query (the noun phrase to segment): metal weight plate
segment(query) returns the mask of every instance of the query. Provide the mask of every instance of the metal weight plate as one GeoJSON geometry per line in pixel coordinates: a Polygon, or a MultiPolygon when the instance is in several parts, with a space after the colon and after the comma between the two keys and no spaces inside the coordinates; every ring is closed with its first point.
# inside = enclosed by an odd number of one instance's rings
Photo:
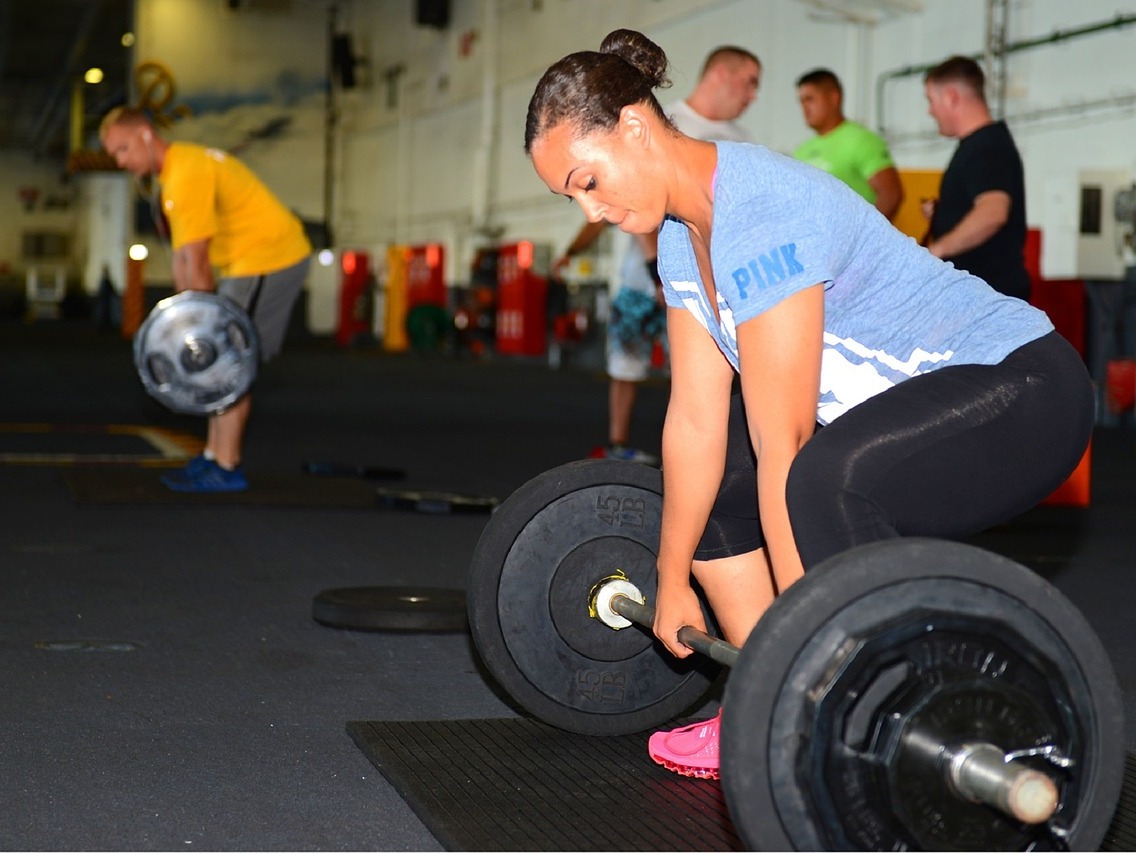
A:
{"type": "Polygon", "coordinates": [[[257,374],[259,351],[255,328],[245,311],[230,299],[212,292],[184,291],[157,303],[134,337],[134,363],[146,391],[173,411],[185,414],[208,415],[223,411],[242,397],[249,389],[257,374]]]}
{"type": "Polygon", "coordinates": [[[1124,760],[1121,693],[1106,652],[1080,612],[1052,586],[1024,566],[972,546],[927,539],[899,539],[859,547],[824,562],[781,595],[755,628],[730,676],[724,700],[722,778],[729,810],[742,838],[751,849],[950,849],[955,850],[1098,849],[1120,797],[1124,760]],[[1050,776],[1059,788],[1059,805],[1053,817],[1040,825],[1024,825],[991,807],[964,800],[950,790],[943,768],[945,751],[975,741],[993,744],[1016,761],[1050,776]]]}
{"type": "Polygon", "coordinates": [[[718,669],[715,663],[696,655],[679,662],[646,631],[637,627],[614,631],[588,614],[589,593],[595,584],[620,570],[646,594],[654,596],[661,511],[661,473],[655,468],[620,461],[587,459],[561,466],[531,479],[503,502],[491,516],[473,553],[467,594],[470,629],[481,658],[501,686],[528,712],[557,727],[584,734],[619,735],[656,727],[687,711],[705,695],[718,669]]]}

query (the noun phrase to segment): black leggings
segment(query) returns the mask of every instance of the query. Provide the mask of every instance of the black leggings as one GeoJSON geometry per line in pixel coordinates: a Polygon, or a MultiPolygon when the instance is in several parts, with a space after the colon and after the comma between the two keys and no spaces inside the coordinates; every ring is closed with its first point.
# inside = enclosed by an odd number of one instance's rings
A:
{"type": "MultiPolygon", "coordinates": [[[[1004,522],[1036,505],[1058,487],[1079,463],[1091,435],[1094,419],[1094,397],[1089,375],[1078,353],[1055,331],[1016,350],[998,365],[953,365],[904,381],[852,408],[812,437],[792,463],[787,484],[787,504],[797,546],[806,570],[833,555],[859,544],[902,536],[964,537],[1004,522]]],[[[757,512],[756,469],[740,394],[731,401],[726,473],[695,559],[708,560],[749,552],[765,545],[757,512]]]]}

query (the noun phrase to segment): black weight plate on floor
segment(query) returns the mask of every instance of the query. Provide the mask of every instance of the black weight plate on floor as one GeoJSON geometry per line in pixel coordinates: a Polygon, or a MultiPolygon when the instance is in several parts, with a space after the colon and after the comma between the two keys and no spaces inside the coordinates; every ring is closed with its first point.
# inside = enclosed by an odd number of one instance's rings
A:
{"type": "Polygon", "coordinates": [[[1080,612],[1061,593],[1029,569],[973,546],[927,539],[901,539],[859,547],[824,562],[783,593],[756,626],[729,678],[724,701],[722,775],[731,816],[750,849],[1065,849],[1098,849],[1118,801],[1124,768],[1123,711],[1118,683],[1104,648],[1080,612]],[[1020,760],[1052,777],[1060,787],[1059,809],[1049,824],[1027,828],[985,806],[945,800],[940,775],[913,768],[901,745],[904,732],[916,729],[954,747],[970,736],[1010,751],[1051,746],[1074,763],[1064,769],[1040,756],[1020,760]]]}
{"type": "Polygon", "coordinates": [[[378,488],[376,492],[376,502],[383,507],[400,509],[429,514],[492,513],[499,503],[496,498],[489,496],[442,491],[378,488]]]}
{"type": "Polygon", "coordinates": [[[315,621],[327,626],[344,629],[372,631],[412,631],[435,632],[465,631],[468,627],[465,594],[461,590],[420,587],[399,586],[395,587],[358,587],[324,590],[313,598],[312,614],[315,621]]]}
{"type": "Polygon", "coordinates": [[[304,472],[312,476],[343,477],[382,480],[400,480],[406,478],[406,471],[402,469],[363,465],[316,461],[304,462],[303,468],[304,472]]]}
{"type": "Polygon", "coordinates": [[[544,473],[524,484],[498,507],[484,529],[472,558],[467,596],[471,632],[483,662],[512,698],[535,716],[560,728],[585,734],[619,735],[659,726],[691,708],[707,692],[718,665],[698,655],[679,662],[638,625],[615,632],[588,614],[589,594],[595,584],[620,570],[649,598],[654,596],[661,507],[661,473],[656,469],[627,462],[591,459],[573,462],[544,473]]]}

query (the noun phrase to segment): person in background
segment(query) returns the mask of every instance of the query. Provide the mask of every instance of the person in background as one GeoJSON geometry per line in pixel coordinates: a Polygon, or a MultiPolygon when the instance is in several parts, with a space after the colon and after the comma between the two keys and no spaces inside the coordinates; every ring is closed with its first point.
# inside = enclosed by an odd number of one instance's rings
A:
{"type": "MultiPolygon", "coordinates": [[[[616,29],[598,50],[574,53],[553,64],[542,76],[529,103],[524,142],[538,176],[550,190],[578,202],[590,222],[606,221],[631,234],[658,234],[658,269],[663,282],[671,356],[670,395],[662,437],[663,495],[655,603],[654,635],[677,658],[694,653],[677,639],[682,625],[707,630],[696,585],[701,588],[727,641],[741,647],[773,599],[818,563],[858,545],[906,536],[963,538],[1020,515],[1051,493],[1079,463],[1093,429],[1093,390],[1082,359],[1040,311],[928,253],[837,178],[759,145],[694,139],[679,132],[653,94],[666,81],[667,55],[642,33],[616,29]]],[[[717,717],[649,737],[651,759],[680,774],[712,779],[720,773],[717,717]]]]}
{"type": "Polygon", "coordinates": [[[1022,160],[1006,123],[992,119],[985,97],[985,76],[979,64],[968,57],[954,56],[927,72],[924,78],[928,112],[936,122],[941,135],[960,140],[942,178],[938,200],[924,202],[923,211],[930,223],[925,245],[931,253],[981,278],[1001,293],[1029,301],[1031,285],[1023,256],[1027,230],[1025,204],[1024,170],[1022,160]]]}
{"type": "MultiPolygon", "coordinates": [[[[609,380],[609,400],[608,443],[594,449],[590,455],[657,465],[657,457],[629,445],[630,429],[639,384],[649,376],[654,343],[665,333],[665,313],[656,261],[656,235],[629,235],[618,276],[607,329],[606,364],[609,380]]],[[[695,138],[752,141],[747,131],[735,122],[756,98],[762,70],[760,60],[748,50],[734,46],[722,46],[712,50],[703,63],[698,83],[689,96],[666,107],[673,123],[686,134],[695,138]]],[[[573,256],[587,250],[605,230],[607,222],[585,222],[564,253],[554,264],[553,275],[560,275],[573,256]]]]}
{"type": "Polygon", "coordinates": [[[817,167],[837,177],[878,209],[888,220],[893,220],[904,198],[904,191],[886,142],[882,137],[860,124],[846,119],[843,113],[843,90],[840,80],[831,70],[820,68],[806,73],[797,80],[798,97],[806,123],[817,135],[798,146],[792,155],[797,159],[817,167]]]}
{"type": "MultiPolygon", "coordinates": [[[[280,352],[293,307],[305,281],[312,249],[299,219],[240,160],[219,150],[185,142],[170,142],[162,138],[144,113],[128,106],[113,109],[100,124],[100,140],[119,167],[137,176],[155,178],[160,192],[160,212],[168,222],[173,253],[172,268],[175,291],[215,291],[230,298],[248,312],[258,335],[261,361],[268,361],[280,352]]],[[[247,490],[249,483],[241,465],[245,432],[251,409],[251,394],[246,394],[226,410],[209,416],[204,450],[181,470],[162,477],[169,489],[192,492],[230,492],[247,490]]]]}

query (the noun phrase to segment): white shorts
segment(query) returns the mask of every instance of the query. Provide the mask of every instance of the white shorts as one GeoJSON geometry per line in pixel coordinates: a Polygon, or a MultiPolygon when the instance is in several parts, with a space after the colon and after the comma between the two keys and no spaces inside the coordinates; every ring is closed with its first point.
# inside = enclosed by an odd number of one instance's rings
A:
{"type": "Polygon", "coordinates": [[[649,341],[642,341],[631,347],[626,346],[615,340],[613,335],[609,333],[606,346],[607,372],[612,379],[635,382],[643,381],[649,376],[653,344],[649,341]]]}

